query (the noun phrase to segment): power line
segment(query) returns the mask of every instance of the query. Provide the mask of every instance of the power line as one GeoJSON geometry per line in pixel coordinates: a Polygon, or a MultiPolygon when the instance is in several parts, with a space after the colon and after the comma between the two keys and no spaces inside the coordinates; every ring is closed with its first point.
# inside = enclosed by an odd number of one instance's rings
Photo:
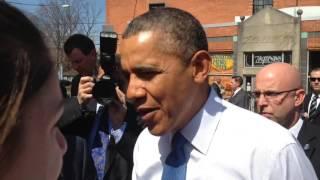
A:
{"type": "Polygon", "coordinates": [[[14,4],[28,6],[51,6],[47,4],[40,4],[26,3],[19,2],[9,1],[5,1],[11,4],[14,4]]]}
{"type": "MultiPolygon", "coordinates": [[[[21,5],[26,6],[33,6],[37,7],[48,6],[59,6],[64,7],[62,6],[66,5],[68,4],[60,4],[54,5],[39,3],[38,4],[32,3],[26,3],[11,1],[5,1],[11,4],[21,5]]],[[[65,6],[67,7],[69,6],[65,6]]]]}
{"type": "MultiPolygon", "coordinates": [[[[24,3],[12,1],[5,1],[11,4],[13,4],[27,6],[39,7],[46,6],[52,6],[54,5],[44,4],[40,4],[28,3],[24,3]]],[[[104,22],[99,22],[91,23],[83,22],[79,22],[77,23],[70,23],[73,24],[88,24],[99,25],[103,25],[106,23],[104,22]]],[[[60,6],[59,4],[58,6],[60,6]]]]}

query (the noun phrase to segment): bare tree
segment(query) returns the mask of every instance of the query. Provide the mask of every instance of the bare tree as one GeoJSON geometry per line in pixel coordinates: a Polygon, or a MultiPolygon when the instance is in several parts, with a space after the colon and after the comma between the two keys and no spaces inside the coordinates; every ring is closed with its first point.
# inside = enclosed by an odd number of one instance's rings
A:
{"type": "Polygon", "coordinates": [[[102,11],[102,9],[97,9],[97,6],[91,2],[90,2],[87,1],[81,4],[82,7],[80,8],[81,14],[81,21],[79,24],[79,31],[82,32],[88,36],[92,36],[92,34],[96,33],[94,29],[94,27],[98,24],[97,22],[98,18],[102,11]]]}
{"type": "Polygon", "coordinates": [[[81,33],[85,34],[90,37],[94,32],[94,28],[97,24],[97,17],[101,14],[101,10],[96,10],[95,4],[90,3],[89,0],[68,0],[67,5],[65,0],[46,0],[37,12],[38,19],[37,23],[43,31],[48,41],[50,47],[52,48],[54,57],[55,57],[58,68],[62,66],[67,70],[68,70],[70,66],[68,62],[69,61],[65,61],[65,56],[63,50],[63,45],[67,38],[71,35],[75,33],[81,33]]]}

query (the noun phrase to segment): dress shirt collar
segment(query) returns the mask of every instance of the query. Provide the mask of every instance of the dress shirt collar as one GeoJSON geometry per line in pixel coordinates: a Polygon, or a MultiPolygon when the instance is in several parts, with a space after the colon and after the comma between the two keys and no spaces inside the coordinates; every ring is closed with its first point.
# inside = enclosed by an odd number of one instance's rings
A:
{"type": "Polygon", "coordinates": [[[207,154],[210,144],[213,138],[213,134],[214,134],[219,123],[221,113],[224,107],[222,105],[222,99],[219,98],[213,89],[211,89],[210,92],[209,97],[206,102],[202,108],[192,119],[187,125],[186,127],[181,130],[181,132],[186,139],[191,143],[193,147],[199,151],[204,154],[207,154]]]}
{"type": "Polygon", "coordinates": [[[288,130],[295,136],[293,137],[297,138],[303,124],[303,121],[300,117],[299,119],[294,126],[293,126],[288,130]]]}
{"type": "Polygon", "coordinates": [[[316,93],[312,93],[311,99],[313,99],[315,95],[316,96],[317,96],[317,100],[319,97],[319,95],[314,94],[316,93]]]}
{"type": "Polygon", "coordinates": [[[103,106],[102,104],[97,103],[96,108],[96,114],[98,112],[99,108],[103,106]]]}
{"type": "Polygon", "coordinates": [[[234,92],[232,96],[235,96],[241,89],[241,87],[238,87],[234,92]]]}

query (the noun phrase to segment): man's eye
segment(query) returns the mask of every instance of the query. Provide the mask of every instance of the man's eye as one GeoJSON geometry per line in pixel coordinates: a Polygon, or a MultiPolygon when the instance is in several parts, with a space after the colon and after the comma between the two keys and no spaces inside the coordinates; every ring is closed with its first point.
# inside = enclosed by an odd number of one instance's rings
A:
{"type": "Polygon", "coordinates": [[[264,93],[266,97],[267,96],[270,97],[274,97],[278,95],[278,93],[269,91],[268,91],[264,93]]]}
{"type": "Polygon", "coordinates": [[[259,92],[253,92],[252,95],[257,98],[260,97],[261,93],[259,92]]]}
{"type": "Polygon", "coordinates": [[[136,76],[142,79],[146,80],[150,80],[159,74],[161,74],[163,71],[156,69],[138,69],[140,70],[136,71],[136,76]]]}
{"type": "Polygon", "coordinates": [[[158,75],[158,72],[150,71],[143,71],[145,72],[141,72],[137,74],[137,76],[143,79],[144,79],[148,80],[153,78],[157,73],[158,75]]]}

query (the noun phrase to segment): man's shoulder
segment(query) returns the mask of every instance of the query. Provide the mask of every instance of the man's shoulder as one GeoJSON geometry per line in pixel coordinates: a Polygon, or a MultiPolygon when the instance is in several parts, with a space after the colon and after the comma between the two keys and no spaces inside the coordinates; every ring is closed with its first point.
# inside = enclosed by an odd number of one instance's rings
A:
{"type": "Polygon", "coordinates": [[[296,143],[289,131],[278,124],[256,113],[238,107],[234,105],[224,101],[226,107],[221,118],[220,123],[222,123],[224,128],[233,130],[235,134],[239,134],[240,135],[234,138],[240,138],[240,139],[244,137],[250,139],[254,141],[258,139],[263,140],[269,143],[276,143],[285,145],[292,143],[296,143]]]}
{"type": "Polygon", "coordinates": [[[248,95],[248,93],[242,88],[240,88],[234,96],[235,97],[241,97],[241,98],[248,95]]]}
{"type": "Polygon", "coordinates": [[[309,102],[313,93],[312,92],[307,94],[306,95],[304,101],[307,102],[309,102]]]}
{"type": "Polygon", "coordinates": [[[240,94],[244,95],[248,95],[248,93],[249,92],[245,91],[242,87],[239,92],[240,94]]]}
{"type": "Polygon", "coordinates": [[[312,124],[312,123],[305,121],[302,126],[299,134],[298,139],[301,138],[307,139],[316,138],[320,140],[320,126],[312,124]]]}

